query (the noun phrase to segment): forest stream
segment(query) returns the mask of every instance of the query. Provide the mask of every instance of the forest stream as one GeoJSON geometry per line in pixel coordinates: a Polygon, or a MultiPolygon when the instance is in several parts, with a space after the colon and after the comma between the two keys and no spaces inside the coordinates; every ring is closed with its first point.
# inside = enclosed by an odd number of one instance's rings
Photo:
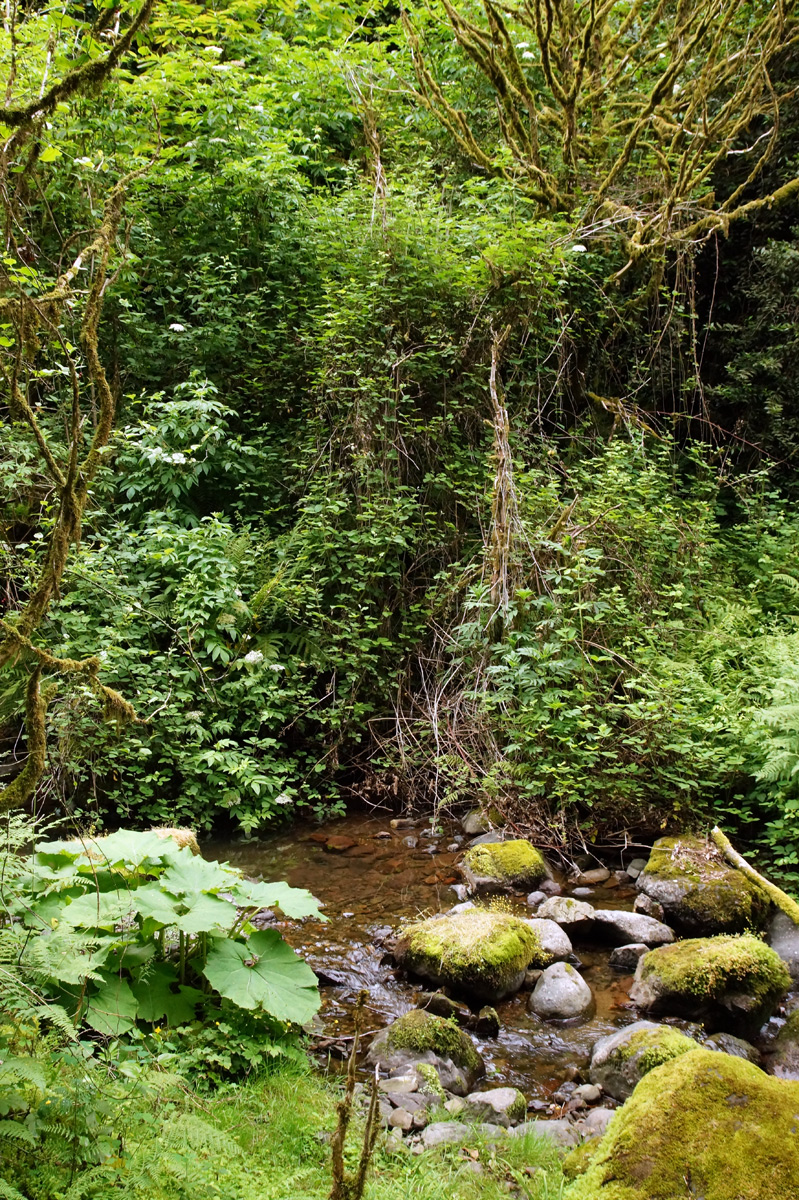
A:
{"type": "MultiPolygon", "coordinates": [[[[411,828],[391,829],[388,815],[382,818],[356,815],[321,826],[296,827],[271,839],[250,843],[214,842],[203,847],[206,857],[226,860],[249,875],[269,881],[285,879],[292,885],[309,889],[322,903],[328,921],[282,922],[281,933],[321,977],[322,1008],[317,1019],[317,1051],[324,1061],[344,1058],[353,1030],[353,1013],[360,991],[368,991],[369,1031],[375,1031],[416,1006],[423,985],[407,978],[390,960],[392,937],[403,922],[450,909],[461,898],[453,889],[461,879],[455,865],[469,840],[453,822],[436,835],[421,819],[411,828]]],[[[487,1082],[515,1086],[524,1092],[535,1108],[545,1109],[561,1084],[590,1059],[591,1048],[599,1038],[636,1019],[627,994],[633,977],[608,966],[612,947],[589,942],[574,945],[583,976],[595,995],[596,1008],[591,1019],[548,1024],[527,1010],[528,991],[522,991],[495,1006],[502,1023],[498,1038],[474,1038],[486,1064],[487,1082]]],[[[597,907],[632,910],[635,891],[629,887],[594,886],[586,898],[597,907]]],[[[522,917],[533,915],[523,896],[507,897],[508,908],[522,917]]],[[[558,876],[564,895],[571,894],[571,886],[558,876]]]]}

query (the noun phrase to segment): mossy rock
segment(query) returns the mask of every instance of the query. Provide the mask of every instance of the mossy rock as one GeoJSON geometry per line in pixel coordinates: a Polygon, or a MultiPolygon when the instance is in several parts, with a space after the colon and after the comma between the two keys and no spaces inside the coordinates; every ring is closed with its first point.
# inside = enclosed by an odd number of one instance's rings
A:
{"type": "Polygon", "coordinates": [[[620,1108],[590,1159],[587,1171],[566,1189],[563,1200],[686,1200],[691,1196],[708,1200],[799,1200],[799,1085],[772,1079],[750,1062],[697,1047],[653,1070],[638,1084],[632,1097],[620,1108]]]}
{"type": "Polygon", "coordinates": [[[723,936],[691,939],[654,949],[640,959],[630,997],[640,1008],[654,1012],[668,1012],[704,1021],[710,1029],[725,1029],[745,1037],[755,1034],[790,985],[790,975],[778,955],[762,941],[751,935],[723,936]]]}
{"type": "Polygon", "coordinates": [[[698,1043],[675,1028],[642,1020],[601,1039],[594,1045],[589,1075],[591,1082],[602,1087],[607,1094],[617,1100],[623,1101],[627,1099],[644,1076],[671,1059],[695,1049],[698,1043]]]}
{"type": "Polygon", "coordinates": [[[537,936],[527,923],[506,913],[477,908],[425,920],[401,929],[394,951],[395,958],[406,970],[431,981],[483,1001],[493,1003],[519,990],[529,965],[543,965],[549,961],[537,936]]]}
{"type": "Polygon", "coordinates": [[[496,843],[486,843],[471,847],[465,854],[461,867],[463,877],[470,890],[481,894],[506,891],[530,891],[549,875],[549,870],[542,854],[528,840],[519,839],[496,843]]]}
{"type": "Polygon", "coordinates": [[[413,1010],[398,1019],[374,1037],[367,1055],[368,1061],[394,1073],[415,1069],[424,1080],[429,1094],[440,1094],[440,1088],[465,1096],[485,1069],[485,1065],[472,1040],[454,1021],[436,1016],[422,1010],[413,1010]],[[435,1074],[438,1084],[437,1088],[431,1072],[435,1074]]]}
{"type": "Polygon", "coordinates": [[[770,908],[770,900],[757,884],[726,863],[716,846],[700,838],[687,836],[678,838],[661,838],[654,844],[647,866],[637,880],[638,889],[662,905],[669,921],[684,933],[700,935],[741,932],[761,927],[770,908]]]}

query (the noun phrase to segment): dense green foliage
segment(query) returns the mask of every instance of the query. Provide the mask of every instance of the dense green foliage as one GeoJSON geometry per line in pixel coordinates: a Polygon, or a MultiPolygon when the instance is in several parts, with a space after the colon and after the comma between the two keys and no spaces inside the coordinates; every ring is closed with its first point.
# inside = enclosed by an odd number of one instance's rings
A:
{"type": "MultiPolygon", "coordinates": [[[[794,701],[799,574],[789,468],[762,455],[790,458],[795,441],[789,407],[793,361],[785,296],[795,294],[790,204],[776,241],[750,247],[745,277],[708,286],[710,250],[665,261],[658,282],[644,269],[608,286],[629,251],[624,239],[541,209],[505,168],[491,180],[417,101],[408,39],[387,12],[241,4],[200,10],[174,0],[157,8],[145,32],[99,93],[73,96],[39,129],[17,202],[29,235],[6,260],[7,284],[40,295],[53,285],[71,233],[91,226],[113,181],[156,158],[127,189],[125,255],[105,294],[99,346],[119,396],[116,423],[60,585],[33,640],[64,660],[99,655],[102,680],[132,704],[143,723],[98,720],[98,692],[83,675],[65,672],[49,702],[47,760],[39,798],[86,823],[233,824],[252,833],[297,810],[330,811],[357,794],[433,807],[490,798],[528,822],[602,838],[620,829],[733,818],[783,872],[797,874],[799,725],[794,701]],[[711,336],[710,398],[739,424],[720,431],[704,393],[702,346],[711,336]],[[701,325],[717,290],[724,290],[720,324],[709,332],[701,325]],[[769,423],[758,455],[746,437],[766,413],[769,423]]],[[[32,434],[11,408],[2,429],[3,557],[10,618],[34,585],[57,514],[32,434]]],[[[72,368],[83,370],[66,311],[59,328],[30,341],[10,322],[3,343],[19,360],[41,425],[59,454],[72,368]]],[[[417,10],[429,58],[481,137],[499,146],[489,86],[430,12],[417,10]]],[[[57,10],[41,10],[19,25],[27,53],[18,91],[38,87],[57,10]]],[[[24,704],[25,654],[3,678],[2,707],[12,731],[24,704]]],[[[63,56],[100,53],[79,16],[59,25],[63,56]]],[[[783,159],[771,157],[769,188],[790,177],[790,135],[783,159]]],[[[738,187],[737,165],[716,164],[719,189],[738,187]]]]}
{"type": "MultiPolygon", "coordinates": [[[[312,974],[257,912],[272,904],[295,918],[316,912],[314,899],[280,884],[259,885],[140,829],[155,824],[258,835],[298,814],[324,816],[360,799],[430,812],[482,803],[555,845],[602,844],[720,821],[795,890],[799,879],[799,518],[796,514],[797,119],[792,99],[796,6],[725,0],[604,5],[558,5],[554,42],[530,17],[543,6],[418,2],[408,9],[280,0],[166,0],[113,10],[64,2],[7,7],[0,42],[5,91],[0,179],[5,248],[0,260],[0,814],[21,804],[62,817],[83,839],[27,846],[29,824],[8,818],[0,928],[0,1200],[326,1196],[331,1094],[300,1073],[300,1030],[319,1004],[312,974]]],[[[377,1154],[369,1196],[496,1200],[509,1183],[542,1200],[561,1194],[553,1156],[521,1139],[499,1161],[485,1148],[479,1177],[451,1149],[442,1162],[377,1154]]]]}

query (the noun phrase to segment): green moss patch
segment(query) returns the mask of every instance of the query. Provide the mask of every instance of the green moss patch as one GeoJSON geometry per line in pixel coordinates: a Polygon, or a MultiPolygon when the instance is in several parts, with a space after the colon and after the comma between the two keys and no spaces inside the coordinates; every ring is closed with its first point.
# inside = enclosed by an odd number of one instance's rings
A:
{"type": "Polygon", "coordinates": [[[548,875],[548,870],[543,856],[529,841],[519,839],[501,843],[483,844],[471,848],[465,853],[463,866],[476,878],[496,881],[498,885],[527,889],[535,886],[548,875]]]}
{"type": "MultiPolygon", "coordinates": [[[[799,1084],[775,1080],[745,1060],[698,1048],[651,1071],[616,1115],[593,1155],[585,1173],[565,1191],[565,1200],[671,1200],[691,1196],[719,1200],[799,1200],[799,1084]]],[[[570,1162],[570,1169],[586,1165],[582,1162],[570,1162]]]]}
{"type": "Polygon", "coordinates": [[[656,948],[645,955],[639,965],[637,978],[644,982],[654,975],[667,992],[700,1000],[718,1000],[731,991],[742,991],[760,1003],[779,995],[790,987],[790,975],[780,957],[763,942],[751,935],[723,936],[691,939],[656,948]]]}
{"type": "Polygon", "coordinates": [[[637,1058],[637,1067],[641,1076],[669,1061],[673,1058],[697,1048],[697,1043],[678,1029],[664,1028],[639,1030],[620,1046],[613,1056],[622,1062],[637,1058]]]}
{"type": "Polygon", "coordinates": [[[388,1045],[390,1050],[410,1050],[421,1054],[429,1051],[442,1058],[449,1058],[456,1066],[478,1073],[483,1065],[470,1037],[451,1020],[434,1016],[422,1010],[414,1010],[395,1021],[388,1031],[388,1045]]]}
{"type": "Polygon", "coordinates": [[[498,999],[519,987],[521,975],[531,963],[542,964],[548,959],[537,936],[525,922],[508,914],[476,908],[448,916],[418,922],[401,930],[394,953],[398,961],[409,970],[424,977],[486,1000],[498,999]]]}

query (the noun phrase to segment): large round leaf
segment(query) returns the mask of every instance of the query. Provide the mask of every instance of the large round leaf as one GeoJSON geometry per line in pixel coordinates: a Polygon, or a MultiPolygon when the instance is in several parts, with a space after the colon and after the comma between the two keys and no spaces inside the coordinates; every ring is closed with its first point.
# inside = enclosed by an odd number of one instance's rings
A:
{"type": "Polygon", "coordinates": [[[316,977],[311,969],[283,940],[275,929],[255,933],[245,942],[217,938],[207,956],[204,974],[214,988],[223,996],[244,1009],[262,1009],[279,1020],[303,1024],[315,1014],[320,1004],[316,977]]]}

